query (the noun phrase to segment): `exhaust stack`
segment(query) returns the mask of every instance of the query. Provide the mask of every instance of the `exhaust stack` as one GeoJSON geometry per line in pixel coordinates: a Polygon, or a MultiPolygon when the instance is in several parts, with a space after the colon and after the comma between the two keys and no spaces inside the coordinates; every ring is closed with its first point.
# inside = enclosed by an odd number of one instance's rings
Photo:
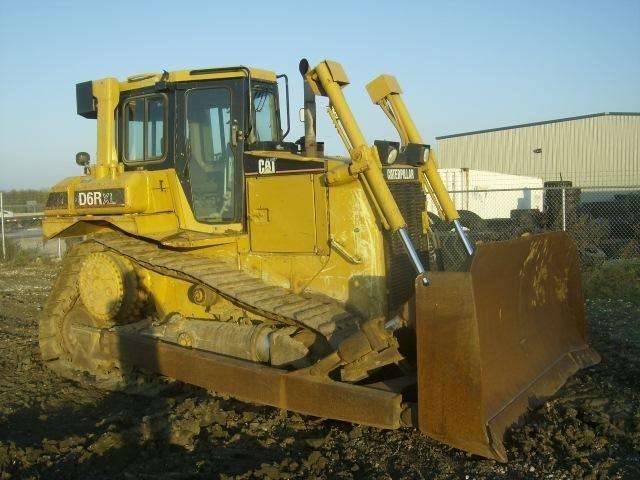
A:
{"type": "Polygon", "coordinates": [[[303,78],[304,84],[304,125],[305,129],[304,140],[304,152],[305,156],[312,157],[318,156],[318,149],[316,137],[316,106],[315,95],[309,83],[306,78],[306,74],[309,69],[308,59],[304,58],[299,62],[299,70],[303,78]]]}

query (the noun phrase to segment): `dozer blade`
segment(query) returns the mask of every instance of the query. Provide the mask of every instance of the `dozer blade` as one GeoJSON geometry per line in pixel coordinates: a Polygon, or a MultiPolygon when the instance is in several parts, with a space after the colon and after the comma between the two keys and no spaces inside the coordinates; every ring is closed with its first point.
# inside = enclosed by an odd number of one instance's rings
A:
{"type": "Polygon", "coordinates": [[[506,241],[478,245],[467,272],[432,272],[430,286],[423,286],[420,277],[416,282],[416,307],[418,366],[418,422],[420,430],[438,440],[469,452],[502,461],[508,460],[502,439],[506,429],[517,421],[526,410],[556,392],[572,374],[580,369],[599,362],[599,355],[587,345],[585,316],[577,251],[573,242],[564,232],[554,232],[506,241]]]}

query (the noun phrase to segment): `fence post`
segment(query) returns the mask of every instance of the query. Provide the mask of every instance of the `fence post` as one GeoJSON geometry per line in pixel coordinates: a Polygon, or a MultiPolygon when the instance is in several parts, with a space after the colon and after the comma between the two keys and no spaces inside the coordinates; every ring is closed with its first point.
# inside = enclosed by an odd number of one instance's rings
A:
{"type": "Polygon", "coordinates": [[[562,185],[562,230],[566,232],[566,198],[565,187],[566,186],[562,185]]]}
{"type": "Polygon", "coordinates": [[[6,258],[6,246],[5,241],[4,218],[3,194],[1,191],[0,193],[0,217],[2,245],[2,250],[3,260],[7,259],[6,258]]]}

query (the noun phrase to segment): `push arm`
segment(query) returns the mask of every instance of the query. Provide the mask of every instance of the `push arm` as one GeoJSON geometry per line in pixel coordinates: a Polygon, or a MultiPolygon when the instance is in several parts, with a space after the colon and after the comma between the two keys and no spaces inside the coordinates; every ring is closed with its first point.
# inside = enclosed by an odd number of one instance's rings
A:
{"type": "MultiPolygon", "coordinates": [[[[401,96],[402,92],[395,77],[388,75],[381,75],[367,85],[367,89],[374,104],[378,104],[398,131],[403,144],[411,143],[422,144],[423,140],[415,125],[401,96]]],[[[441,211],[449,222],[453,223],[469,255],[473,254],[473,247],[459,221],[459,215],[450,197],[438,172],[435,157],[433,150],[429,149],[429,154],[424,169],[425,175],[441,211]]]]}
{"type": "Polygon", "coordinates": [[[400,235],[406,250],[419,274],[426,275],[425,270],[410,240],[403,217],[383,177],[381,165],[376,148],[368,145],[342,92],[342,87],[349,83],[345,73],[340,64],[327,60],[320,63],[312,70],[306,72],[305,78],[316,95],[328,96],[330,103],[330,114],[343,141],[350,154],[352,163],[327,172],[327,180],[329,184],[336,184],[356,178],[360,178],[364,188],[371,192],[375,204],[374,209],[378,211],[381,217],[381,223],[389,230],[400,235]]]}

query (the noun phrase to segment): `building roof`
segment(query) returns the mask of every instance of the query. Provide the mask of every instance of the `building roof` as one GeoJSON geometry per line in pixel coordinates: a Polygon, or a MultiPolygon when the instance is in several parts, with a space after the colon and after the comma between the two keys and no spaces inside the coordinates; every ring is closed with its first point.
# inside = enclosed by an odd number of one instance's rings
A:
{"type": "Polygon", "coordinates": [[[440,136],[436,137],[436,140],[479,134],[519,128],[535,126],[584,119],[603,116],[640,116],[640,112],[600,112],[602,113],[597,113],[578,116],[555,119],[524,124],[520,124],[496,128],[480,130],[454,134],[440,136]]]}

